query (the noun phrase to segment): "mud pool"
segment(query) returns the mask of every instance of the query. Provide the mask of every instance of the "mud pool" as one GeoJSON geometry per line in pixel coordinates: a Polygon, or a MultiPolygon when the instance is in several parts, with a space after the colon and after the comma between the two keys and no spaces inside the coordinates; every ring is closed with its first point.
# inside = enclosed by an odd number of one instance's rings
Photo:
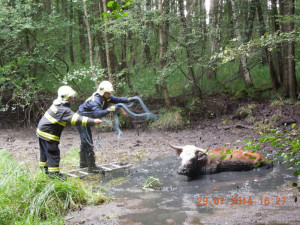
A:
{"type": "MultiPolygon", "coordinates": [[[[201,224],[207,219],[215,214],[217,210],[230,210],[255,208],[260,207],[272,207],[277,210],[279,209],[287,212],[293,208],[295,203],[299,206],[291,196],[276,195],[276,190],[281,186],[290,181],[296,181],[296,178],[282,165],[275,164],[273,168],[241,172],[227,172],[210,175],[205,175],[192,180],[176,173],[181,161],[175,156],[146,160],[136,167],[123,171],[119,171],[108,173],[99,185],[103,186],[112,179],[121,177],[125,177],[127,181],[119,185],[109,186],[111,192],[109,195],[113,196],[117,199],[130,200],[138,200],[139,204],[135,207],[139,209],[139,212],[128,213],[119,217],[120,224],[201,224]],[[155,191],[143,191],[142,187],[145,180],[151,176],[157,178],[161,181],[162,187],[155,191]],[[274,192],[271,194],[265,194],[268,192],[274,192]]],[[[204,224],[215,224],[208,222],[204,224]]]]}

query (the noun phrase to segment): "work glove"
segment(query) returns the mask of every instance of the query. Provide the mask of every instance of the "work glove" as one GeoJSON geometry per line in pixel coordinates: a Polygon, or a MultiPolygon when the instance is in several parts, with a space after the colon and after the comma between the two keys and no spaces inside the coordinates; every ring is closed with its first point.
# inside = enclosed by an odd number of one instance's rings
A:
{"type": "Polygon", "coordinates": [[[114,105],[113,105],[108,108],[106,109],[110,112],[115,112],[118,108],[118,106],[114,105]]]}
{"type": "Polygon", "coordinates": [[[138,96],[133,96],[135,97],[130,97],[128,98],[128,102],[133,102],[138,100],[138,96]]]}

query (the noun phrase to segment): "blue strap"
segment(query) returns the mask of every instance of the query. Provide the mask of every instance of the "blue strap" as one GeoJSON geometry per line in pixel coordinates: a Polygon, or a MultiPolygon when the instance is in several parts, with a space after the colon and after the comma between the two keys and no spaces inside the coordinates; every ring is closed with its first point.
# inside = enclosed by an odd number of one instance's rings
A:
{"type": "MultiPolygon", "coordinates": [[[[119,108],[123,107],[122,108],[128,113],[132,116],[137,117],[144,117],[153,121],[159,119],[160,115],[151,113],[142,100],[138,97],[136,97],[136,99],[141,105],[144,111],[144,113],[138,114],[129,109],[131,107],[136,103],[134,102],[126,105],[126,104],[122,103],[114,104],[119,108]]],[[[123,133],[120,128],[119,125],[119,119],[118,114],[116,111],[113,113],[114,117],[114,124],[109,120],[105,118],[100,119],[106,123],[116,131],[118,132],[118,139],[122,139],[123,133]]],[[[87,142],[90,146],[94,146],[94,144],[92,144],[92,141],[86,127],[81,127],[80,131],[80,135],[85,138],[87,142]]],[[[99,146],[101,150],[105,150],[101,145],[99,136],[98,135],[98,140],[95,140],[95,145],[99,146]]]]}
{"type": "MultiPolygon", "coordinates": [[[[123,103],[114,104],[119,108],[121,107],[128,113],[132,116],[137,117],[144,117],[148,119],[150,119],[154,121],[158,119],[159,119],[160,115],[151,113],[150,110],[149,110],[141,99],[142,98],[136,97],[136,99],[141,105],[144,111],[144,113],[138,114],[129,109],[129,108],[133,106],[135,102],[133,102],[127,105],[123,103]]],[[[114,130],[118,132],[118,139],[120,139],[122,137],[123,133],[120,128],[119,125],[119,120],[117,112],[116,111],[112,114],[114,114],[114,124],[112,127],[114,130]]],[[[102,121],[107,122],[110,124],[111,124],[108,120],[104,120],[102,121]]]]}

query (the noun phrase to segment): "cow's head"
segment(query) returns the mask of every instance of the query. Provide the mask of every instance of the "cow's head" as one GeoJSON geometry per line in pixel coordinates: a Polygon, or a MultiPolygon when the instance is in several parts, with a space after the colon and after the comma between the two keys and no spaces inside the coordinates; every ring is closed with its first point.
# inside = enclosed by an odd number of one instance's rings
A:
{"type": "Polygon", "coordinates": [[[201,148],[199,148],[193,145],[179,146],[174,146],[170,144],[171,147],[174,148],[177,154],[181,159],[181,165],[178,171],[178,174],[185,175],[189,177],[193,177],[198,175],[201,170],[201,167],[205,166],[207,161],[207,157],[206,150],[201,148]]]}

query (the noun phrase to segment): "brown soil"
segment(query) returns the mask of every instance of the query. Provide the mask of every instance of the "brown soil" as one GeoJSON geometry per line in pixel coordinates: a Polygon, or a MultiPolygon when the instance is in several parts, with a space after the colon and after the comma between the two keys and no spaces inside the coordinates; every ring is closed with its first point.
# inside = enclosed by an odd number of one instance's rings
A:
{"type": "MultiPolygon", "coordinates": [[[[190,114],[192,122],[186,129],[177,131],[164,131],[152,129],[123,129],[123,138],[118,141],[116,132],[108,132],[102,133],[94,128],[94,140],[99,134],[101,144],[106,150],[96,150],[98,164],[115,161],[136,161],[141,158],[152,158],[175,154],[173,150],[168,146],[168,142],[177,145],[193,144],[202,148],[214,148],[227,146],[234,147],[243,147],[244,142],[238,142],[245,139],[252,140],[257,140],[261,137],[257,131],[271,126],[283,128],[285,124],[295,123],[300,127],[300,104],[286,104],[282,106],[274,106],[261,102],[250,102],[240,103],[211,99],[206,102],[199,103],[199,107],[204,106],[199,111],[190,114]]],[[[197,222],[189,221],[185,224],[240,224],[235,222],[242,220],[246,224],[299,224],[300,220],[299,211],[299,204],[293,208],[290,202],[290,209],[277,209],[254,207],[224,208],[220,208],[214,216],[208,218],[204,218],[197,222]],[[248,216],[240,218],[241,214],[247,212],[248,216]]],[[[31,170],[38,166],[39,151],[35,128],[26,128],[22,125],[17,125],[11,118],[0,114],[0,144],[1,148],[12,154],[20,162],[25,162],[31,170]]],[[[119,200],[103,205],[86,207],[82,210],[71,213],[66,218],[66,224],[133,224],[129,221],[123,223],[118,217],[140,210],[136,206],[138,202],[131,200],[119,200]],[[108,216],[113,214],[112,219],[108,216]]],[[[78,134],[74,127],[67,127],[63,133],[60,146],[62,158],[72,148],[78,148],[80,143],[78,134]]],[[[278,190],[278,192],[287,195],[296,196],[300,199],[299,192],[295,193],[278,190]]],[[[271,152],[271,147],[266,144],[261,148],[265,152],[271,152]]],[[[60,165],[64,171],[64,165],[60,165]]],[[[170,224],[176,224],[169,220],[170,224]]]]}

